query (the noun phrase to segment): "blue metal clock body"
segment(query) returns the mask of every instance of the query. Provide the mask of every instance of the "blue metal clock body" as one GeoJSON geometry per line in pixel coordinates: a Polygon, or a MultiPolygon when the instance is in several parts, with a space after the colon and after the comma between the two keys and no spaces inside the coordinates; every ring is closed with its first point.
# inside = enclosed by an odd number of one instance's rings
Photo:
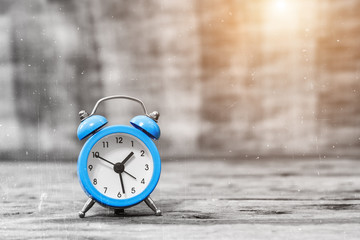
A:
{"type": "Polygon", "coordinates": [[[160,129],[157,122],[160,115],[156,110],[148,114],[142,101],[133,97],[121,95],[115,95],[100,99],[95,105],[90,114],[83,110],[79,112],[81,122],[78,128],[77,133],[79,140],[88,138],[80,152],[78,159],[77,172],[81,186],[89,198],[79,213],[80,218],[85,217],[85,214],[96,202],[105,207],[113,208],[116,214],[122,213],[125,208],[135,205],[143,201],[154,211],[157,216],[163,215],[150,196],[159,181],[161,170],[161,162],[159,153],[153,141],[159,139],[160,135],[160,129]],[[144,111],[144,115],[135,116],[130,121],[132,126],[118,125],[104,127],[108,122],[105,117],[98,115],[94,115],[100,103],[113,99],[126,99],[139,103],[144,111]]]}
{"type": "Polygon", "coordinates": [[[117,125],[113,126],[106,127],[97,132],[87,140],[80,153],[78,159],[78,165],[77,170],[81,186],[88,196],[96,200],[100,204],[114,208],[124,208],[132,206],[141,202],[152,193],[156,186],[159,180],[161,171],[161,165],[160,156],[158,151],[155,145],[151,139],[144,133],[136,128],[122,125],[117,125]],[[134,197],[127,199],[117,199],[111,198],[103,194],[96,189],[91,182],[87,171],[88,167],[87,164],[89,155],[91,150],[96,143],[101,139],[106,136],[115,133],[124,133],[132,135],[142,141],[146,146],[149,150],[152,156],[153,160],[154,168],[152,177],[150,182],[146,189],[138,195],[134,197]]]}

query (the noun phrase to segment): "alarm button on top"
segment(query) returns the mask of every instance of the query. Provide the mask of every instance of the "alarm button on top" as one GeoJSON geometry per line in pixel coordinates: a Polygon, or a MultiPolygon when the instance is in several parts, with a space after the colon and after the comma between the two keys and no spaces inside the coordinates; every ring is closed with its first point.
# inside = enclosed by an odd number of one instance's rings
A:
{"type": "Polygon", "coordinates": [[[77,135],[79,139],[80,140],[84,139],[92,133],[108,123],[107,119],[105,117],[98,115],[95,115],[91,116],[82,121],[79,126],[77,131],[77,135]]]}

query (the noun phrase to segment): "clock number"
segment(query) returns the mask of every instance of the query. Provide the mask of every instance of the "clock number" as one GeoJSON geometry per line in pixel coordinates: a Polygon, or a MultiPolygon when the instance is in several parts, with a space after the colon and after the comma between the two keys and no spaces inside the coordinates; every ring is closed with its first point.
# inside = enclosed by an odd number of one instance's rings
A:
{"type": "Polygon", "coordinates": [[[132,187],[131,192],[133,194],[136,192],[135,187],[132,187]]]}
{"type": "Polygon", "coordinates": [[[144,157],[145,155],[144,156],[145,152],[144,150],[139,151],[141,152],[141,156],[144,157]]]}
{"type": "Polygon", "coordinates": [[[147,164],[145,164],[145,170],[148,171],[149,169],[149,165],[147,164]]]}
{"type": "Polygon", "coordinates": [[[122,196],[120,192],[118,192],[117,197],[120,198],[122,197],[120,196],[122,196]]]}
{"type": "Polygon", "coordinates": [[[88,167],[90,171],[94,168],[92,167],[94,166],[90,165],[88,167]]]}
{"type": "Polygon", "coordinates": [[[99,156],[99,152],[92,152],[93,159],[94,158],[98,158],[99,156]]]}
{"type": "Polygon", "coordinates": [[[95,177],[93,180],[93,185],[97,185],[97,179],[95,177]]]}
{"type": "Polygon", "coordinates": [[[107,187],[104,187],[104,193],[108,192],[107,191],[107,187]]]}
{"type": "Polygon", "coordinates": [[[131,140],[132,147],[134,147],[134,142],[135,141],[131,140]]]}
{"type": "Polygon", "coordinates": [[[103,144],[103,148],[108,148],[109,146],[109,145],[108,141],[103,141],[102,144],[103,144]]]}
{"type": "Polygon", "coordinates": [[[123,143],[123,138],[121,137],[116,137],[116,143],[123,143]]]}
{"type": "Polygon", "coordinates": [[[142,184],[146,184],[145,183],[144,177],[141,181],[142,184]]]}

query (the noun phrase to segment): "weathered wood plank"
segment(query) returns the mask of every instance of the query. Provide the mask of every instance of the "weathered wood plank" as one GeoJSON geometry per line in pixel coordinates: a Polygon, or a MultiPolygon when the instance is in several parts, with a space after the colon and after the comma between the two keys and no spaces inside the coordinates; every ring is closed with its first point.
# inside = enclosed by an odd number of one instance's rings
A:
{"type": "Polygon", "coordinates": [[[79,219],[77,213],[87,198],[81,189],[76,176],[76,163],[5,162],[0,164],[1,216],[0,233],[1,239],[46,238],[67,238],[71,239],[94,238],[112,238],[116,236],[134,239],[152,238],[161,239],[201,239],[205,238],[214,239],[307,239],[360,239],[360,161],[347,159],[279,160],[265,160],[234,162],[218,160],[204,161],[191,159],[180,161],[168,161],[163,164],[162,176],[159,184],[152,196],[164,212],[164,216],[158,217],[154,216],[151,210],[144,204],[127,209],[124,216],[115,216],[113,212],[96,204],[88,213],[86,219],[79,219]]]}

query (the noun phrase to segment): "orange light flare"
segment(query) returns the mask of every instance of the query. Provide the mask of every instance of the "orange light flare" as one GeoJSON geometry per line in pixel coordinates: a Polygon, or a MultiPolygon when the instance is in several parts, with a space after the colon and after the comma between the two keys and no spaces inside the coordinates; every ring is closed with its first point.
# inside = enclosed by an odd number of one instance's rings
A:
{"type": "Polygon", "coordinates": [[[274,30],[278,29],[282,29],[284,30],[289,29],[289,30],[299,25],[299,14],[301,14],[303,7],[301,1],[295,0],[270,0],[266,1],[266,5],[264,14],[266,23],[270,27],[274,30]]]}

